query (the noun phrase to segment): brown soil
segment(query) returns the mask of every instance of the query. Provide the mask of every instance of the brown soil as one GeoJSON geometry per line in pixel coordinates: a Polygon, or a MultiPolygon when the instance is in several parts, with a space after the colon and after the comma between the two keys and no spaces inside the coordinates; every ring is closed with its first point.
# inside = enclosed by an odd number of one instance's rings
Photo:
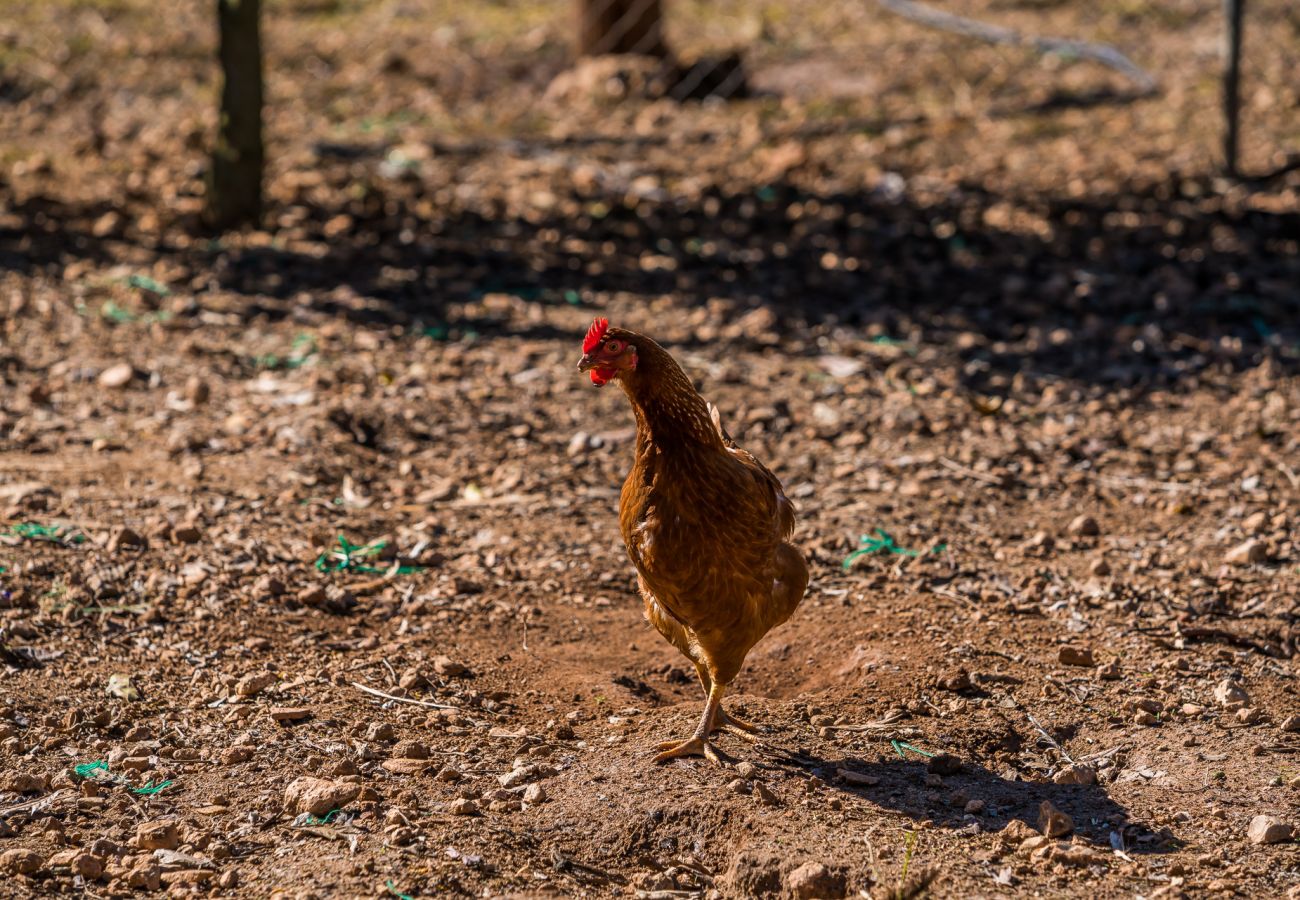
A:
{"type": "MultiPolygon", "coordinates": [[[[208,22],[195,11],[65,2],[19,6],[21,30],[7,31],[0,146],[11,165],[0,196],[0,865],[17,869],[0,893],[128,893],[133,882],[240,896],[745,896],[803,891],[805,896],[1283,896],[1300,885],[1293,843],[1255,845],[1247,829],[1257,814],[1300,825],[1294,620],[1300,579],[1300,221],[1296,178],[1253,193],[1212,177],[1215,138],[1193,86],[1216,21],[1192,3],[1178,28],[1114,8],[1092,19],[1067,4],[968,5],[1016,26],[1147,44],[1167,91],[1156,99],[1039,102],[1112,82],[1111,74],[967,44],[889,18],[865,22],[834,91],[868,75],[893,87],[825,113],[791,48],[848,27],[809,15],[755,51],[754,79],[789,93],[725,106],[537,98],[564,56],[553,7],[435,29],[452,14],[432,3],[389,17],[354,5],[271,4],[271,206],[268,230],[213,238],[195,230],[212,92],[208,22]],[[596,390],[572,368],[592,315],[650,334],[675,352],[740,441],[773,466],[797,504],[813,582],[797,615],[753,650],[731,705],[765,729],[759,746],[721,738],[735,764],[654,763],[649,747],[691,729],[703,699],[686,663],[644,621],[616,526],[617,490],[630,463],[632,419],[620,392],[596,390]],[[300,776],[336,781],[348,797],[326,821],[299,817],[284,792],[300,776]],[[388,542],[356,571],[328,572],[339,539],[388,542]],[[140,824],[176,822],[176,855],[155,859],[140,824]],[[1071,817],[1074,835],[1035,842],[1044,801],[1071,817]],[[878,528],[906,551],[846,557],[878,528]],[[69,869],[79,848],[109,867],[83,885],[69,869]]],[[[1285,146],[1296,87],[1279,76],[1288,13],[1263,3],[1252,72],[1274,93],[1252,110],[1257,146],[1285,146]]]]}

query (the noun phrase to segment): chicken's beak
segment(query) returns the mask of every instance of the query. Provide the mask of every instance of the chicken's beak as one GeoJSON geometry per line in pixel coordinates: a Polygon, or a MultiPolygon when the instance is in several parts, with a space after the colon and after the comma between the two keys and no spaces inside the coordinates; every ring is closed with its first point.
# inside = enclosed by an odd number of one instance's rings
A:
{"type": "Polygon", "coordinates": [[[578,362],[578,368],[579,372],[584,372],[593,368],[597,365],[597,361],[593,358],[591,354],[584,354],[578,362]]]}

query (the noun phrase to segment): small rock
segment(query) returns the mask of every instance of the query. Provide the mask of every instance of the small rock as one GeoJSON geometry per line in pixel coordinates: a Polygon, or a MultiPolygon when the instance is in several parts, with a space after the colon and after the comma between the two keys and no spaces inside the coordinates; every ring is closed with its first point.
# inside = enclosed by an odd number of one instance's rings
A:
{"type": "Polygon", "coordinates": [[[1100,534],[1100,528],[1096,520],[1092,517],[1082,513],[1070,522],[1067,530],[1070,534],[1080,536],[1096,536],[1100,534]]]}
{"type": "Polygon", "coordinates": [[[1092,649],[1068,645],[1059,648],[1058,661],[1064,665],[1087,667],[1092,667],[1096,665],[1092,649]]]}
{"type": "Polygon", "coordinates": [[[967,802],[964,807],[964,812],[973,815],[977,815],[983,812],[986,805],[984,800],[978,798],[974,798],[967,802]]]}
{"type": "Polygon", "coordinates": [[[48,779],[44,776],[26,772],[11,772],[0,778],[0,791],[19,794],[42,792],[48,787],[48,779]]]}
{"type": "Polygon", "coordinates": [[[575,457],[580,456],[588,450],[590,445],[591,437],[587,432],[579,431],[573,435],[566,448],[566,452],[569,457],[575,457]]]}
{"type": "Polygon", "coordinates": [[[233,765],[249,761],[254,755],[254,748],[246,746],[240,745],[227,748],[221,752],[220,758],[223,764],[229,765],[233,765]]]}
{"type": "Polygon", "coordinates": [[[777,795],[761,781],[755,781],[753,784],[753,793],[760,805],[767,806],[776,806],[780,803],[777,795]]]}
{"type": "Polygon", "coordinates": [[[70,874],[84,878],[92,881],[98,879],[104,871],[104,860],[100,857],[80,849],[71,849],[57,853],[49,859],[47,864],[51,869],[66,868],[70,874]]]}
{"type": "Polygon", "coordinates": [[[126,387],[135,376],[135,370],[130,364],[125,362],[113,365],[101,372],[97,380],[101,387],[112,389],[120,389],[126,387]]]}
{"type": "Polygon", "coordinates": [[[180,842],[179,828],[173,819],[141,823],[137,828],[135,842],[137,847],[144,850],[154,850],[158,849],[173,850],[179,846],[180,842]]]}
{"type": "Polygon", "coordinates": [[[1089,570],[1092,575],[1099,577],[1104,577],[1109,576],[1112,572],[1111,566],[1104,557],[1096,557],[1091,562],[1089,566],[1089,570]]]}
{"type": "Polygon", "coordinates": [[[1051,845],[1052,840],[1045,836],[1036,834],[1025,839],[1017,846],[1020,852],[1032,853],[1044,847],[1051,845]]]}
{"type": "Polygon", "coordinates": [[[393,758],[417,760],[429,760],[429,750],[427,746],[417,741],[409,740],[403,740],[394,745],[391,755],[393,758]]]}
{"type": "Polygon", "coordinates": [[[1259,511],[1244,519],[1241,526],[1244,532],[1248,534],[1257,535],[1261,533],[1267,528],[1269,520],[1268,514],[1263,511],[1259,511]]]}
{"type": "Polygon", "coordinates": [[[175,527],[172,532],[172,537],[177,543],[188,544],[196,544],[203,540],[203,533],[200,528],[192,524],[183,524],[175,527]]]}
{"type": "Polygon", "coordinates": [[[940,679],[937,686],[941,689],[955,693],[963,693],[973,690],[973,685],[969,672],[960,668],[940,679]]]}
{"type": "Polygon", "coordinates": [[[1292,826],[1278,818],[1273,816],[1261,814],[1252,818],[1248,828],[1248,839],[1255,844],[1272,844],[1288,841],[1292,838],[1293,832],[1292,826]]]}
{"type": "Polygon", "coordinates": [[[1263,716],[1260,710],[1256,708],[1243,708],[1236,710],[1235,716],[1239,723],[1249,725],[1257,724],[1262,720],[1263,716]]]}
{"type": "Polygon", "coordinates": [[[531,805],[536,805],[544,802],[549,798],[545,789],[541,784],[533,784],[528,786],[523,795],[523,801],[531,805]]]}
{"type": "Polygon", "coordinates": [[[1114,660],[1097,666],[1095,673],[1100,680],[1109,681],[1113,681],[1120,680],[1122,676],[1118,660],[1114,660]]]}
{"type": "Polygon", "coordinates": [[[1056,773],[1052,780],[1057,784],[1091,785],[1096,783],[1096,773],[1094,769],[1088,766],[1079,764],[1073,764],[1056,773]]]}
{"type": "Polygon", "coordinates": [[[284,805],[291,814],[307,813],[318,817],[323,816],[333,809],[341,808],[354,800],[360,791],[360,785],[341,782],[336,782],[309,777],[299,777],[286,788],[284,799],[284,805]]]}
{"type": "Polygon", "coordinates": [[[1280,726],[1281,731],[1291,733],[1300,732],[1300,716],[1292,715],[1284,719],[1280,726]]]}
{"type": "Polygon", "coordinates": [[[1024,841],[1038,836],[1028,824],[1019,819],[1012,819],[998,834],[999,842],[1006,846],[1020,846],[1024,841]]]}
{"type": "Polygon", "coordinates": [[[1074,829],[1074,825],[1070,816],[1056,808],[1051,802],[1046,800],[1041,803],[1038,821],[1038,828],[1043,835],[1049,838],[1055,838],[1070,834],[1074,829]]]}
{"type": "Polygon", "coordinates": [[[1240,684],[1231,678],[1226,678],[1214,688],[1213,697],[1218,704],[1225,707],[1233,707],[1244,705],[1249,702],[1248,694],[1240,684]]]}
{"type": "Polygon", "coordinates": [[[40,870],[44,864],[44,858],[35,851],[24,849],[13,849],[0,854],[0,871],[14,875],[30,875],[40,870]]]}
{"type": "Polygon", "coordinates": [[[727,788],[733,793],[741,795],[747,795],[751,793],[751,786],[749,782],[742,778],[736,778],[728,783],[727,788]]]}
{"type": "Polygon", "coordinates": [[[1228,564],[1238,566],[1247,566],[1263,562],[1267,556],[1267,551],[1265,545],[1254,537],[1230,550],[1225,556],[1225,560],[1228,564]]]}
{"type": "Polygon", "coordinates": [[[454,801],[448,805],[448,810],[452,815],[471,816],[479,814],[479,809],[474,800],[462,798],[454,801]]]}
{"type": "Polygon", "coordinates": [[[138,548],[147,547],[147,540],[137,532],[128,527],[120,527],[112,530],[107,543],[107,548],[111,553],[125,547],[138,548]]]}
{"type": "Polygon", "coordinates": [[[235,691],[238,696],[252,697],[274,684],[276,679],[272,673],[263,671],[250,673],[242,678],[236,685],[235,691]]]}
{"type": "Polygon", "coordinates": [[[955,775],[961,771],[962,763],[960,759],[951,753],[941,753],[929,759],[927,767],[929,773],[944,776],[955,775]]]}
{"type": "Polygon", "coordinates": [[[468,670],[466,666],[444,655],[436,656],[433,662],[434,670],[438,675],[446,677],[455,677],[465,674],[468,670]]]}
{"type": "Polygon", "coordinates": [[[128,871],[125,877],[126,887],[133,889],[142,889],[148,891],[158,891],[161,887],[162,871],[158,865],[150,861],[134,867],[128,871]]]}
{"type": "Polygon", "coordinates": [[[373,722],[368,725],[365,734],[365,740],[373,742],[385,742],[392,741],[395,737],[395,731],[392,725],[386,722],[373,722]]]}
{"type": "Polygon", "coordinates": [[[791,895],[799,900],[825,900],[825,898],[840,898],[845,896],[847,887],[845,875],[841,872],[835,871],[820,862],[807,862],[793,870],[785,877],[786,887],[791,895]]]}
{"type": "Polygon", "coordinates": [[[877,776],[845,769],[838,769],[837,773],[841,780],[846,784],[854,786],[874,786],[879,784],[880,780],[877,776]]]}
{"type": "Polygon", "coordinates": [[[208,383],[196,375],[189,378],[186,383],[184,391],[185,399],[196,406],[203,405],[209,400],[211,391],[208,383]]]}
{"type": "Polygon", "coordinates": [[[736,771],[741,778],[750,779],[754,778],[757,773],[757,768],[753,763],[746,760],[737,764],[736,771]]]}
{"type": "Polygon", "coordinates": [[[1160,723],[1156,715],[1146,710],[1137,710],[1133,716],[1133,722],[1138,725],[1148,727],[1154,726],[1160,723]]]}
{"type": "Polygon", "coordinates": [[[382,761],[381,765],[385,770],[395,774],[412,775],[419,774],[430,768],[431,763],[427,760],[404,758],[393,758],[382,761]]]}
{"type": "Polygon", "coordinates": [[[268,711],[268,715],[275,721],[281,723],[286,723],[300,721],[311,718],[313,714],[310,709],[298,707],[273,707],[268,711]]]}

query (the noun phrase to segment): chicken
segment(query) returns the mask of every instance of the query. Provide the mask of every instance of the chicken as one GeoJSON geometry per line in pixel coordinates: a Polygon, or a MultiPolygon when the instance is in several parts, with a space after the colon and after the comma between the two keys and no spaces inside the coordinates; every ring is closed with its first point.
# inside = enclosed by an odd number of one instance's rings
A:
{"type": "Polygon", "coordinates": [[[617,380],[630,400],[637,427],[634,465],[622,488],[619,514],[622,537],[635,568],[647,618],[664,637],[694,664],[707,697],[700,725],[688,739],[660,743],[656,761],[699,754],[720,765],[723,757],[710,740],[715,732],[724,731],[754,742],[755,728],[725,711],[722,697],[739,672],[749,651],[761,638],[792,615],[804,595],[809,576],[803,557],[788,541],[795,526],[795,512],[778,479],[751,454],[736,445],[723,428],[716,410],[704,401],[675,360],[658,343],[637,333],[610,327],[604,318],[592,322],[578,367],[598,386],[617,380]]]}

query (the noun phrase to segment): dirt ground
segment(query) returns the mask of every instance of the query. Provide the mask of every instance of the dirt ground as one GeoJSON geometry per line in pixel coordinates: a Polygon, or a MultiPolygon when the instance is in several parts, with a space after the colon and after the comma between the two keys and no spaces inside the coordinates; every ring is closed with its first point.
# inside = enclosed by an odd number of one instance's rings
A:
{"type": "MultiPolygon", "coordinates": [[[[243,897],[428,896],[1172,897],[1300,895],[1300,726],[1295,631],[1300,567],[1300,176],[1247,190],[1212,175],[1214,4],[959,3],[956,8],[1022,27],[1118,41],[1163,81],[1160,96],[1132,99],[1108,71],[965,42],[884,16],[764,6],[752,77],[776,93],[723,105],[610,98],[608,73],[546,95],[564,60],[555,6],[271,3],[268,230],[213,237],[196,228],[213,92],[210,26],[199,7],[61,2],[9,5],[0,74],[0,690],[0,896],[188,891],[243,897]],[[797,505],[813,581],[800,610],[752,651],[731,705],[765,729],[757,747],[722,737],[733,764],[651,762],[653,744],[692,729],[704,699],[687,663],[645,622],[616,524],[618,490],[631,462],[632,417],[620,391],[595,388],[573,368],[593,315],[653,336],[675,353],[738,440],[773,467],[797,505]]],[[[1262,2],[1252,13],[1250,166],[1259,171],[1296,138],[1295,13],[1262,2]]],[[[725,3],[710,22],[748,37],[743,12],[725,3]]]]}

